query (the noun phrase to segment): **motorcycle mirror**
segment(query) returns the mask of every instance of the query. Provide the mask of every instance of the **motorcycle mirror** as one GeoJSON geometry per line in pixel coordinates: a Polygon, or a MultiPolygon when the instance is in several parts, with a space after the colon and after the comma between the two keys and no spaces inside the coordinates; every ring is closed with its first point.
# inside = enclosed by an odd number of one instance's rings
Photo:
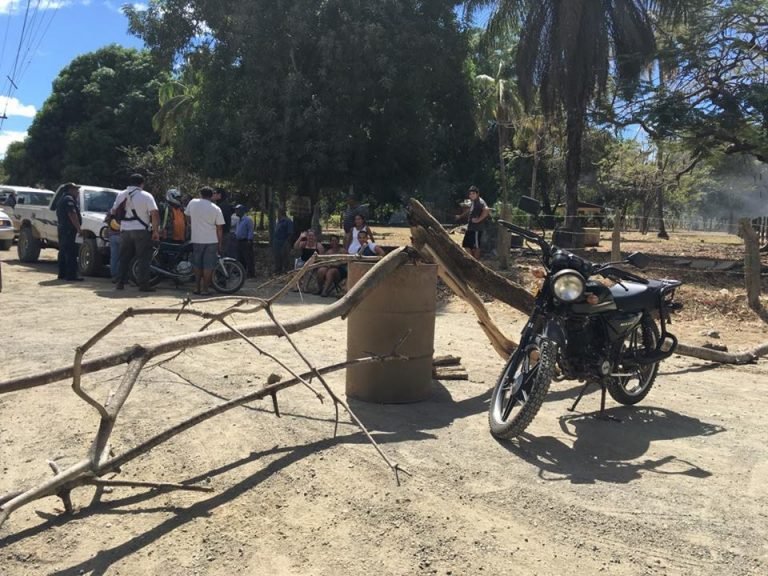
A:
{"type": "Polygon", "coordinates": [[[633,266],[639,269],[645,269],[650,263],[650,258],[644,254],[639,252],[635,252],[628,256],[627,261],[633,266]]]}
{"type": "Polygon", "coordinates": [[[519,209],[526,213],[536,216],[540,213],[541,209],[541,205],[539,201],[531,197],[526,196],[522,196],[519,201],[518,206],[519,209]]]}

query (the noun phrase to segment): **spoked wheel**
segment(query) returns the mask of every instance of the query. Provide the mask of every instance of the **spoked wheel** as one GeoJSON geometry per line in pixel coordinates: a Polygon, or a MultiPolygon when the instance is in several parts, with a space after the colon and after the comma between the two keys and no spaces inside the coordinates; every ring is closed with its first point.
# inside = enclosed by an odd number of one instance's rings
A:
{"type": "Polygon", "coordinates": [[[650,391],[657,375],[659,363],[639,365],[632,359],[641,358],[648,352],[655,350],[660,337],[659,330],[652,318],[648,314],[644,314],[639,324],[629,334],[626,338],[622,350],[622,357],[627,359],[627,363],[619,362],[618,372],[629,375],[613,377],[607,386],[608,392],[615,401],[624,405],[633,405],[644,399],[650,391]]]}
{"type": "MultiPolygon", "coordinates": [[[[131,281],[138,285],[138,259],[134,258],[131,263],[130,270],[130,275],[131,281]]],[[[156,272],[150,268],[149,273],[149,286],[155,286],[160,283],[162,279],[161,275],[156,272]]],[[[154,260],[150,263],[154,263],[154,260]]]]}
{"type": "Polygon", "coordinates": [[[529,341],[527,345],[522,343],[510,358],[493,391],[489,409],[489,423],[491,432],[495,437],[509,439],[519,435],[528,426],[539,410],[549,389],[555,361],[555,346],[551,341],[541,338],[538,344],[529,341]]]}
{"type": "Polygon", "coordinates": [[[228,294],[234,293],[241,289],[245,282],[246,278],[246,271],[240,262],[233,259],[226,258],[220,260],[213,273],[212,282],[213,288],[218,292],[228,294]]]}

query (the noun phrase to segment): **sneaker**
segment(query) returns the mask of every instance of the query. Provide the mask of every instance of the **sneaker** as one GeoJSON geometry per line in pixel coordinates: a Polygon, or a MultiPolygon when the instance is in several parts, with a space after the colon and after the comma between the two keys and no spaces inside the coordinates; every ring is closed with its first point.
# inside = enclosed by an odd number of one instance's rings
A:
{"type": "Polygon", "coordinates": [[[124,290],[124,283],[121,282],[117,282],[115,286],[115,290],[124,290]]]}

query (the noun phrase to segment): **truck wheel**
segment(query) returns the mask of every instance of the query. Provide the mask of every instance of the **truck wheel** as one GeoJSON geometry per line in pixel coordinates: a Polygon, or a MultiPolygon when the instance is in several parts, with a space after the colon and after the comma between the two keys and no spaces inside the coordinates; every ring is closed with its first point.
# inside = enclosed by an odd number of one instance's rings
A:
{"type": "Polygon", "coordinates": [[[30,226],[24,226],[20,231],[17,248],[18,253],[18,257],[21,262],[30,263],[38,261],[41,248],[41,243],[39,239],[35,237],[30,226]]]}
{"type": "Polygon", "coordinates": [[[101,269],[101,254],[99,253],[96,239],[92,238],[86,238],[81,245],[79,252],[79,267],[80,273],[84,276],[97,276],[101,269]]]}
{"type": "Polygon", "coordinates": [[[10,250],[12,244],[12,240],[4,240],[0,241],[0,250],[4,250],[5,251],[10,250]]]}

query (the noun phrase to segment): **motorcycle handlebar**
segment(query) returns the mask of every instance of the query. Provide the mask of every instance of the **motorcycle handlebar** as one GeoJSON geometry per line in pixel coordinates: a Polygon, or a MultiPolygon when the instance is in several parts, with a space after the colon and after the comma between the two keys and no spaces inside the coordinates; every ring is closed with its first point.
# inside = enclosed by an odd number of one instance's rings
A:
{"type": "Polygon", "coordinates": [[[549,252],[549,244],[542,237],[531,231],[506,221],[502,220],[498,220],[498,223],[513,233],[537,244],[547,253],[549,252]]]}

